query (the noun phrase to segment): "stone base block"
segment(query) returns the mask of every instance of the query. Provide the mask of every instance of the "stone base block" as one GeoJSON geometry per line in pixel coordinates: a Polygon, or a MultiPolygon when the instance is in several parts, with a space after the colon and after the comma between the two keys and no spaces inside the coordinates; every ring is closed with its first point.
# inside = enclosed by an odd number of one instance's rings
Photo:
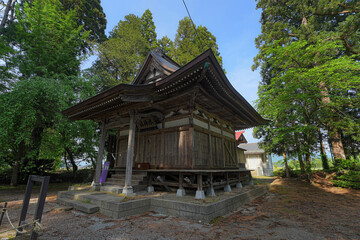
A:
{"type": "Polygon", "coordinates": [[[94,191],[100,191],[101,185],[102,184],[97,183],[93,183],[92,188],[94,191]]]}
{"type": "Polygon", "coordinates": [[[207,196],[214,197],[216,196],[214,189],[214,188],[211,187],[207,189],[206,194],[207,196]]]}
{"type": "Polygon", "coordinates": [[[254,185],[253,180],[250,180],[248,184],[251,186],[253,186],[254,185]]]}
{"type": "Polygon", "coordinates": [[[229,184],[224,187],[224,192],[231,192],[232,190],[231,191],[231,186],[229,184]]]}
{"type": "Polygon", "coordinates": [[[178,189],[177,192],[176,196],[181,197],[186,195],[185,190],[186,189],[178,189]]]}
{"type": "Polygon", "coordinates": [[[239,182],[236,184],[236,188],[242,188],[243,186],[241,182],[239,182]]]}
{"type": "Polygon", "coordinates": [[[133,195],[134,192],[132,187],[130,186],[126,186],[128,187],[124,187],[122,193],[126,195],[127,197],[130,193],[130,195],[133,195]]]}
{"type": "Polygon", "coordinates": [[[203,190],[197,190],[196,192],[195,199],[201,199],[199,200],[204,199],[205,199],[205,194],[203,190]]]}
{"type": "Polygon", "coordinates": [[[148,186],[147,188],[147,192],[151,193],[154,192],[154,187],[152,186],[148,186]]]}

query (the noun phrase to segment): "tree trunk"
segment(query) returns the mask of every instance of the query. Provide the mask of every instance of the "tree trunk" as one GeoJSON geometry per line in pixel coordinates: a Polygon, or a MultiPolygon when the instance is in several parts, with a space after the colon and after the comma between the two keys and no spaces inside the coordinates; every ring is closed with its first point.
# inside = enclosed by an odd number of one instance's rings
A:
{"type": "Polygon", "coordinates": [[[32,143],[30,151],[34,152],[33,153],[31,157],[32,159],[36,160],[39,158],[41,143],[42,139],[42,135],[44,128],[42,127],[34,127],[33,131],[32,132],[32,136],[31,143],[32,143]]]}
{"type": "Polygon", "coordinates": [[[11,181],[10,185],[13,186],[17,186],[18,182],[18,174],[20,167],[20,163],[23,157],[24,157],[25,149],[25,142],[23,141],[21,141],[19,145],[18,151],[16,155],[15,161],[12,173],[11,181]]]}
{"type": "Polygon", "coordinates": [[[326,155],[324,146],[323,141],[322,134],[320,130],[320,128],[318,131],[319,135],[320,151],[321,158],[322,162],[323,169],[325,170],[329,170],[329,166],[327,157],[326,155]]]}
{"type": "Polygon", "coordinates": [[[290,173],[287,160],[286,155],[286,154],[283,150],[283,155],[285,167],[285,173],[287,178],[291,177],[290,176],[290,173]]]}
{"type": "Polygon", "coordinates": [[[66,167],[67,171],[69,171],[69,167],[67,162],[67,158],[66,151],[64,151],[64,163],[66,167]]]}
{"type": "Polygon", "coordinates": [[[66,147],[65,149],[68,155],[70,161],[72,165],[73,171],[74,176],[75,174],[78,169],[78,168],[74,159],[72,150],[70,148],[66,147]]]}
{"type": "MultiPolygon", "coordinates": [[[[329,135],[329,141],[331,142],[331,146],[333,154],[335,160],[338,159],[346,159],[344,150],[343,145],[341,139],[341,135],[338,129],[337,129],[333,127],[329,124],[326,125],[329,135]]],[[[325,83],[321,82],[320,84],[321,94],[322,95],[321,99],[322,103],[326,106],[329,106],[331,101],[329,96],[327,86],[326,88],[325,83]]],[[[329,111],[333,112],[333,110],[329,108],[329,111]]],[[[336,119],[331,119],[332,121],[336,121],[336,119]]]]}
{"type": "Polygon", "coordinates": [[[11,9],[12,4],[12,0],[8,0],[6,7],[4,11],[3,19],[2,20],[0,24],[0,29],[4,28],[6,23],[8,19],[8,15],[11,9]]]}
{"type": "Polygon", "coordinates": [[[301,174],[306,174],[305,168],[301,153],[300,149],[299,140],[298,142],[298,137],[297,133],[294,133],[295,141],[296,149],[298,157],[298,159],[300,166],[301,174]]]}
{"type": "Polygon", "coordinates": [[[331,131],[330,129],[329,134],[329,136],[331,144],[333,155],[335,160],[338,159],[346,159],[346,158],[343,146],[341,139],[341,135],[339,131],[337,130],[331,131]]]}
{"type": "Polygon", "coordinates": [[[311,164],[311,156],[309,150],[309,148],[306,154],[305,153],[306,164],[307,176],[307,180],[310,181],[311,177],[312,179],[311,164]]]}

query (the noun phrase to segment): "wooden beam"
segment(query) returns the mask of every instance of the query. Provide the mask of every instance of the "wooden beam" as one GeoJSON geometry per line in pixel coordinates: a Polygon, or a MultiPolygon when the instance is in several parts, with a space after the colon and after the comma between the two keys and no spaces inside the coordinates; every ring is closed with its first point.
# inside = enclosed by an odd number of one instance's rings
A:
{"type": "Polygon", "coordinates": [[[202,191],[203,187],[202,176],[202,174],[197,174],[197,189],[198,191],[202,191]]]}
{"type": "Polygon", "coordinates": [[[130,119],[131,118],[118,118],[113,121],[106,124],[105,129],[107,130],[117,128],[126,127],[124,126],[129,125],[130,119]]]}

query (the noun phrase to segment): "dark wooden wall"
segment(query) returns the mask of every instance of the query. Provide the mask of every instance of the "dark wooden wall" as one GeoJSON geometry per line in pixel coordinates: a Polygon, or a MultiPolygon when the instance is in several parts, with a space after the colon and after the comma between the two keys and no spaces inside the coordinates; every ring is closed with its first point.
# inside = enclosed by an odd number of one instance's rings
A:
{"type": "Polygon", "coordinates": [[[149,163],[152,168],[181,169],[188,169],[192,168],[192,144],[191,131],[189,128],[185,129],[177,128],[172,131],[161,131],[156,133],[150,134],[145,133],[141,134],[137,134],[136,146],[135,153],[135,162],[140,163],[149,163]]]}

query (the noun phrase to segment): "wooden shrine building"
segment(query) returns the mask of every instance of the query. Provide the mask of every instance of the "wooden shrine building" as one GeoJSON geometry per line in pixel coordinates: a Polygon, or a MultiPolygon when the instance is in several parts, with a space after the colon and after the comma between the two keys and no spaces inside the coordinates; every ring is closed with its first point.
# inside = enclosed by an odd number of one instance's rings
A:
{"type": "Polygon", "coordinates": [[[211,49],[206,51],[185,65],[180,66],[158,49],[149,52],[141,69],[131,84],[120,84],[74,106],[62,112],[71,120],[83,120],[90,119],[101,123],[101,136],[95,181],[95,186],[99,185],[106,131],[114,128],[118,132],[115,169],[126,171],[123,193],[133,193],[132,182],[133,173],[141,170],[133,170],[134,166],[140,166],[148,177],[148,190],[153,191],[153,185],[161,185],[167,188],[178,187],[178,195],[183,195],[186,188],[194,188],[203,195],[203,187],[211,191],[217,186],[225,187],[232,184],[240,183],[242,178],[247,178],[248,171],[239,167],[237,157],[235,131],[267,123],[242,96],[233,88],[216,59],[211,49]],[[153,176],[159,176],[158,180],[153,176]]]}

